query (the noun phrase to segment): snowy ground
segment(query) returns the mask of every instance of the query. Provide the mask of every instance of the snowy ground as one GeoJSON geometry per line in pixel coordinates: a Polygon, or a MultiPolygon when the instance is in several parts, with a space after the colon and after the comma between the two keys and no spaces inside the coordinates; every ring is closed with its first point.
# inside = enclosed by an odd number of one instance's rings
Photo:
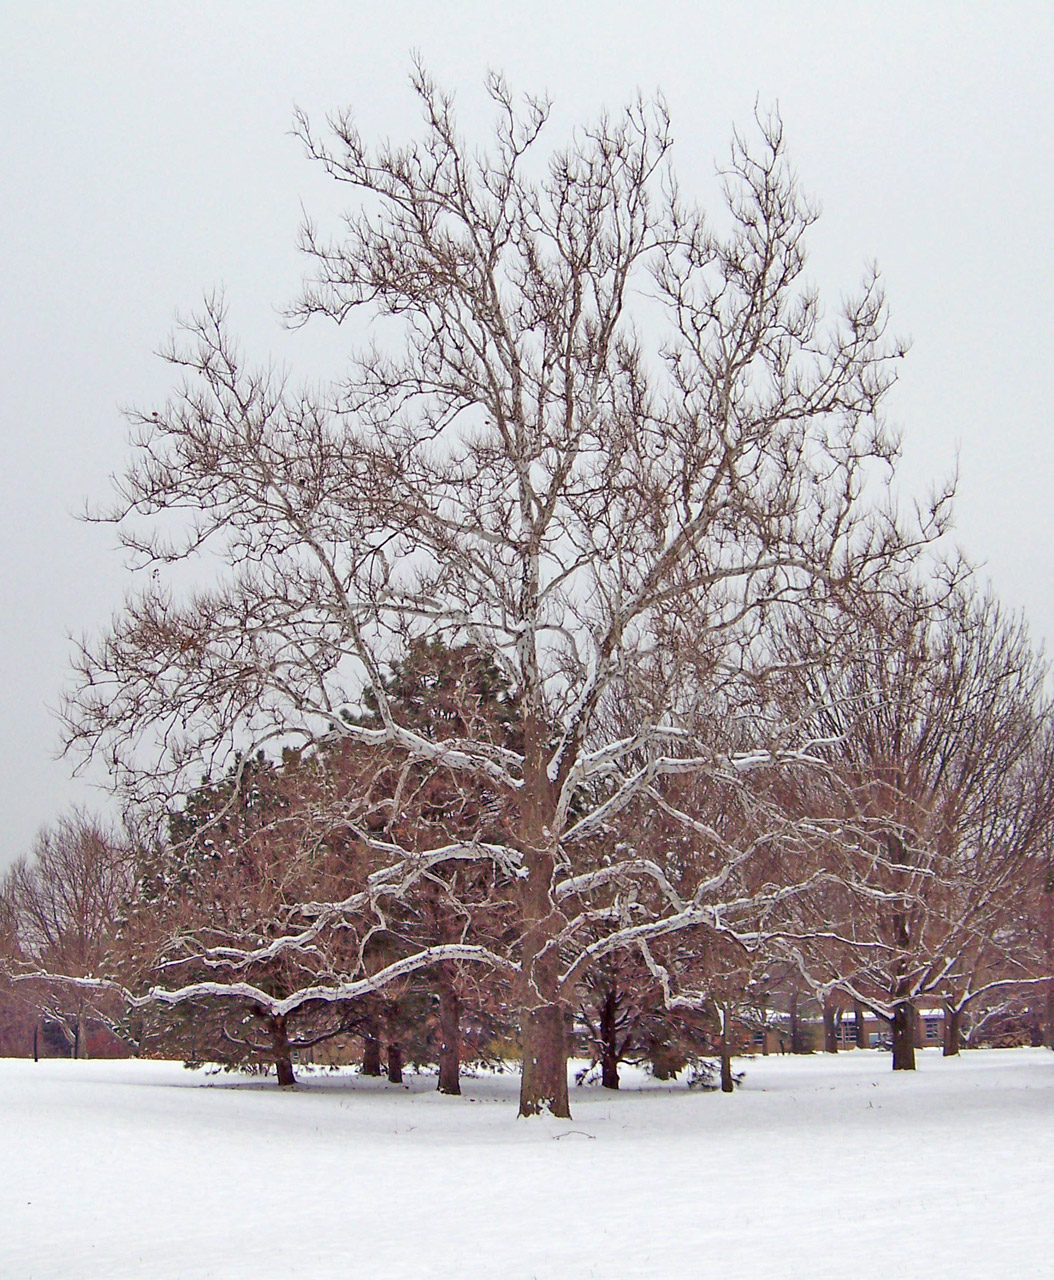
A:
{"type": "Polygon", "coordinates": [[[888,1055],[870,1052],[746,1061],[744,1086],[731,1097],[656,1086],[633,1074],[618,1096],[592,1087],[572,1093],[573,1122],[515,1120],[515,1078],[468,1080],[462,1099],[440,1098],[430,1077],[414,1078],[403,1088],[347,1076],[312,1076],[294,1093],[280,1093],[271,1082],[190,1072],[168,1063],[0,1060],[0,1276],[5,1280],[111,1277],[241,1280],[353,1277],[515,1280],[537,1277],[672,1280],[681,1277],[955,1277],[959,1280],[1054,1276],[1054,1054],[1041,1050],[972,1052],[955,1061],[924,1051],[918,1073],[891,1075],[888,1055]]]}

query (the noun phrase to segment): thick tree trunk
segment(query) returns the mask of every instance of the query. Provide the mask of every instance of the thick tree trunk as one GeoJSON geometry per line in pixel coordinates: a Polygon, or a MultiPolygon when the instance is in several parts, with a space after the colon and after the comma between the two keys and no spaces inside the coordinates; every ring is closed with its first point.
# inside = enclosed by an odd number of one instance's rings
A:
{"type": "Polygon", "coordinates": [[[401,1043],[397,1040],[390,1040],[387,1046],[387,1072],[388,1080],[392,1083],[399,1084],[403,1083],[403,1057],[401,1043]]]}
{"type": "Polygon", "coordinates": [[[916,1018],[914,1006],[910,1001],[900,1001],[894,1005],[894,1014],[891,1026],[893,1058],[892,1067],[894,1071],[916,1069],[915,1049],[915,1028],[916,1018]]]}
{"type": "Polygon", "coordinates": [[[293,1087],[296,1083],[291,1048],[287,1031],[285,1016],[274,1016],[267,1019],[268,1029],[272,1047],[272,1055],[276,1067],[278,1086],[285,1088],[293,1087]]]}
{"type": "Polygon", "coordinates": [[[792,1054],[800,1054],[804,1052],[798,1008],[799,996],[795,990],[790,996],[789,1007],[789,1018],[790,1050],[792,1054]]]}
{"type": "Polygon", "coordinates": [[[520,971],[521,1034],[523,1051],[519,1115],[526,1117],[548,1111],[561,1118],[570,1118],[567,1076],[567,1050],[564,1009],[560,996],[558,948],[552,944],[563,920],[550,897],[557,862],[553,833],[556,806],[554,787],[546,772],[549,730],[536,715],[525,719],[524,784],[521,793],[520,830],[526,875],[521,884],[524,928],[520,971]]]}
{"type": "Polygon", "coordinates": [[[460,1001],[451,976],[443,965],[439,977],[439,1071],[438,1092],[450,1095],[460,1095],[460,1001]]]}
{"type": "Polygon", "coordinates": [[[615,1090],[619,1088],[618,1050],[617,1037],[617,989],[613,980],[600,1012],[601,1066],[602,1075],[601,1082],[603,1087],[615,1090]]]}
{"type": "Polygon", "coordinates": [[[386,1047],[387,1075],[389,1082],[399,1084],[403,1083],[403,1056],[400,1036],[399,1019],[399,1004],[397,1000],[387,1000],[383,1005],[386,1047]]]}
{"type": "Polygon", "coordinates": [[[558,958],[555,948],[543,955],[537,954],[546,939],[543,929],[527,929],[525,938],[522,981],[523,987],[521,1029],[523,1052],[519,1116],[531,1116],[547,1111],[558,1117],[570,1118],[567,1078],[567,1054],[564,1008],[559,999],[558,978],[558,958]]]}
{"type": "Polygon", "coordinates": [[[946,1004],[944,1008],[943,1035],[943,1056],[957,1056],[960,1052],[962,1040],[962,1028],[963,1010],[959,1008],[953,1008],[946,1004]]]}
{"type": "Polygon", "coordinates": [[[381,1057],[381,1044],[376,1017],[372,1014],[368,1014],[364,1019],[366,1026],[363,1038],[362,1075],[379,1078],[382,1074],[381,1057]]]}
{"type": "Polygon", "coordinates": [[[524,1011],[522,1028],[524,1052],[519,1111],[520,1116],[530,1116],[549,1111],[557,1117],[570,1118],[567,1078],[567,1056],[563,1006],[554,1000],[546,1002],[543,997],[536,1006],[524,1011]]]}
{"type": "Polygon", "coordinates": [[[824,1034],[824,1053],[838,1053],[836,1015],[836,1005],[830,997],[825,996],[822,1005],[822,1011],[824,1034]]]}
{"type": "Polygon", "coordinates": [[[866,1016],[864,1006],[858,1001],[854,1001],[855,1039],[856,1048],[869,1048],[866,1026],[866,1016]]]}

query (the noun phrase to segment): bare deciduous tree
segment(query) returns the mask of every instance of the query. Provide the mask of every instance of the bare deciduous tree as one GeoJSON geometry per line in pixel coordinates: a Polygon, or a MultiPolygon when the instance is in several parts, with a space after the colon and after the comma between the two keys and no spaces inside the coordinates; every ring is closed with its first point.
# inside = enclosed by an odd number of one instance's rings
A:
{"type": "MultiPolygon", "coordinates": [[[[897,452],[879,417],[896,355],[876,277],[830,322],[803,278],[805,235],[815,216],[787,164],[780,120],[762,118],[756,146],[736,135],[724,177],[729,229],[719,233],[680,195],[668,165],[671,140],[664,105],[641,103],[580,130],[563,150],[541,154],[549,105],[533,99],[518,107],[500,77],[488,82],[497,120],[487,152],[459,136],[450,99],[418,71],[414,83],[426,116],[421,141],[369,148],[346,115],[333,120],[329,145],[298,119],[308,150],[355,200],[341,237],[329,243],[309,225],[302,242],[316,269],[298,312],[341,320],[359,311],[375,322],[376,345],[358,354],[332,394],[297,390],[245,364],[214,302],[167,354],[187,380],[166,406],[136,415],[136,450],[112,517],[147,574],[206,550],[228,569],[219,585],[177,597],[153,584],[132,599],[108,636],[84,646],[69,712],[69,742],[106,757],[130,789],[187,789],[187,778],[258,745],[343,738],[484,783],[499,794],[506,822],[503,840],[458,839],[443,856],[496,862],[514,885],[520,921],[514,960],[524,1051],[520,1112],[568,1114],[565,1015],[578,976],[613,950],[721,918],[716,882],[680,889],[629,841],[602,867],[583,852],[664,779],[706,770],[734,780],[758,765],[807,755],[803,735],[762,721],[734,736],[709,730],[737,701],[726,692],[749,673],[758,636],[772,616],[859,592],[911,562],[917,544],[940,531],[942,503],[911,533],[871,498],[897,452]],[[474,645],[491,656],[516,694],[516,745],[467,726],[459,736],[432,738],[394,716],[384,682],[392,664],[421,635],[474,645]],[[634,711],[628,735],[607,737],[605,704],[616,696],[634,711]],[[611,886],[625,904],[647,883],[653,904],[645,915],[610,911],[611,886]],[[380,723],[363,722],[367,694],[380,723]]],[[[494,961],[483,949],[424,947],[400,972],[450,959],[494,961]]],[[[390,880],[419,875],[420,851],[389,844],[390,880]]]]}
{"type": "Polygon", "coordinates": [[[822,995],[841,985],[852,997],[863,1000],[891,1023],[894,1069],[914,1069],[916,1006],[924,998],[945,1000],[950,1020],[988,989],[1032,979],[1028,956],[1014,954],[1012,919],[1022,914],[1032,861],[1048,840],[1053,810],[1048,762],[1051,714],[1044,692],[1046,672],[1020,619],[1008,618],[992,598],[974,596],[971,584],[936,603],[921,587],[914,603],[885,603],[855,627],[850,648],[840,655],[818,630],[791,641],[804,658],[788,685],[793,705],[815,717],[813,736],[826,739],[827,770],[812,772],[800,801],[833,836],[826,847],[833,888],[809,903],[800,903],[799,933],[787,941],[822,995]]]}
{"type": "Polygon", "coordinates": [[[91,980],[105,975],[118,927],[132,888],[132,856],[128,843],[95,819],[78,811],[39,833],[31,855],[18,860],[5,877],[4,896],[17,939],[15,971],[22,994],[62,1027],[75,1057],[88,1055],[87,1023],[92,1016],[108,1022],[120,1014],[120,1005],[105,987],[96,989],[28,975],[51,974],[91,980]]]}

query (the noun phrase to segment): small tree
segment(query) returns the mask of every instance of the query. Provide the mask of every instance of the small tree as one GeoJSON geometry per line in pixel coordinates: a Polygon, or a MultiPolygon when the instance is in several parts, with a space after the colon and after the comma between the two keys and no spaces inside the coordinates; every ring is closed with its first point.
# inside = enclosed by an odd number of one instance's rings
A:
{"type": "Polygon", "coordinates": [[[119,925],[127,908],[132,885],[132,853],[128,842],[85,813],[76,812],[39,833],[30,856],[19,859],[6,874],[3,896],[14,930],[15,970],[21,995],[34,1003],[39,1013],[61,1027],[74,1057],[89,1055],[88,1030],[92,1018],[111,1026],[120,1017],[120,1001],[106,989],[64,982],[61,978],[94,979],[106,975],[119,925]]]}

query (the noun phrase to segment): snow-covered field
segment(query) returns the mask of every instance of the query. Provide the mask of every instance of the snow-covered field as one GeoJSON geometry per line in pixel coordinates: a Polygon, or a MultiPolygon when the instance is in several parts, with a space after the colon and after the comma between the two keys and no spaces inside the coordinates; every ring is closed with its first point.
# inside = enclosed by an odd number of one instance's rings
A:
{"type": "Polygon", "coordinates": [[[657,1086],[632,1073],[618,1096],[595,1088],[573,1090],[574,1121],[517,1121],[514,1076],[468,1080],[462,1099],[439,1097],[429,1076],[401,1088],[345,1075],[313,1075],[296,1092],[280,1093],[271,1081],[188,1072],[169,1063],[0,1060],[0,1278],[115,1277],[318,1280],[330,1277],[566,1278],[793,1277],[1038,1277],[1054,1275],[1054,1054],[1041,1050],[972,1052],[950,1062],[924,1051],[917,1074],[891,1075],[888,1055],[870,1052],[747,1060],[745,1084],[732,1097],[657,1086]]]}

